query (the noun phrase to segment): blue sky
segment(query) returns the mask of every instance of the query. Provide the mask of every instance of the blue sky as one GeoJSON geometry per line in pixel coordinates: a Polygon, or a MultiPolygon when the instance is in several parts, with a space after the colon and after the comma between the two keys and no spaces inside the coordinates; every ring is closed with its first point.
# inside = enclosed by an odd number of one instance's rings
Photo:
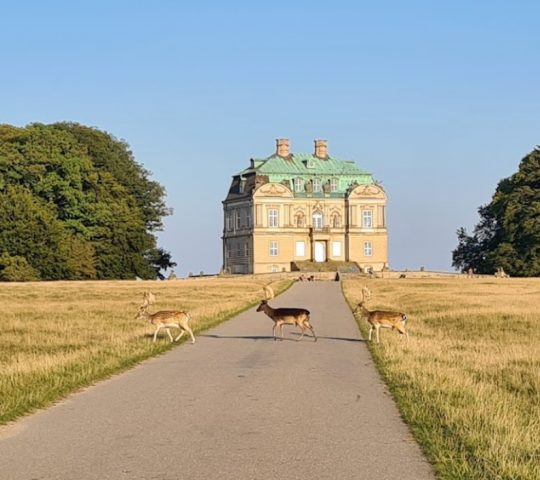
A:
{"type": "Polygon", "coordinates": [[[312,153],[314,139],[327,139],[331,156],[355,160],[358,166],[374,173],[388,193],[389,258],[392,269],[427,269],[451,271],[451,251],[457,244],[455,232],[461,225],[471,229],[478,220],[477,207],[489,202],[499,180],[517,171],[519,161],[540,142],[539,2],[527,1],[345,1],[248,1],[94,0],[90,2],[21,0],[4,4],[0,12],[0,122],[20,126],[35,122],[73,121],[105,130],[130,144],[137,159],[168,189],[167,204],[175,209],[159,239],[159,245],[172,252],[180,277],[191,271],[218,272],[221,265],[222,206],[232,175],[247,167],[250,157],[266,157],[274,152],[276,138],[289,138],[293,153],[312,153]]]}

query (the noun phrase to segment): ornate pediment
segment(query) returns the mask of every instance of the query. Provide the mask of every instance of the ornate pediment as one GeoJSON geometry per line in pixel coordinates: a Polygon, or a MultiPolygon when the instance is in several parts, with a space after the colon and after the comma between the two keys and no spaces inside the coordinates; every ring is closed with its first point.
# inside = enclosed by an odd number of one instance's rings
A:
{"type": "Polygon", "coordinates": [[[262,185],[257,191],[256,194],[257,196],[274,197],[291,197],[292,195],[291,190],[284,185],[275,183],[270,183],[262,185]]]}
{"type": "Polygon", "coordinates": [[[381,198],[385,199],[386,195],[383,190],[379,187],[374,185],[369,184],[367,185],[360,185],[354,188],[349,197],[356,198],[381,198]]]}

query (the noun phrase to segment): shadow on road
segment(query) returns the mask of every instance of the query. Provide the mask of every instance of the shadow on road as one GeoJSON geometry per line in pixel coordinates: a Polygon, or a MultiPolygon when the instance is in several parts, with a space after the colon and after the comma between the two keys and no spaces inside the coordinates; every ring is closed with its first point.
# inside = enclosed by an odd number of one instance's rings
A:
{"type": "MultiPolygon", "coordinates": [[[[233,336],[209,334],[200,334],[199,337],[204,337],[222,339],[236,339],[259,340],[274,340],[274,337],[270,336],[252,336],[248,335],[242,336],[233,336]]],[[[362,339],[333,337],[323,336],[318,336],[318,340],[332,340],[336,341],[357,342],[366,342],[362,339]]],[[[286,337],[282,340],[289,341],[296,341],[296,339],[286,337]]],[[[302,341],[307,340],[311,340],[314,338],[306,335],[302,341]]],[[[300,333],[293,332],[289,334],[299,336],[300,333]]],[[[277,340],[280,341],[281,340],[278,336],[277,340]]]]}

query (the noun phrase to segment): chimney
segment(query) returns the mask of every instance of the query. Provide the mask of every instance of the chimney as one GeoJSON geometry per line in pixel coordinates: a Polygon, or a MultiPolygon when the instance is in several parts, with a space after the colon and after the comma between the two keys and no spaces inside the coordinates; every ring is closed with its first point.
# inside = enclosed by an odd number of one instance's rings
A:
{"type": "Polygon", "coordinates": [[[315,145],[315,151],[314,155],[319,158],[325,158],[328,156],[327,149],[327,140],[316,140],[314,141],[315,145]]]}
{"type": "Polygon", "coordinates": [[[276,141],[277,147],[276,154],[281,157],[285,157],[289,156],[289,139],[277,139],[276,141]]]}

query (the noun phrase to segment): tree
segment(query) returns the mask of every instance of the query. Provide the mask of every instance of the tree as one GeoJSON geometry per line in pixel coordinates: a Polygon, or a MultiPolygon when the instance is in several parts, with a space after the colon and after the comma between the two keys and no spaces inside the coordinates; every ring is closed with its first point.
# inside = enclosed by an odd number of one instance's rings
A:
{"type": "Polygon", "coordinates": [[[117,139],[109,133],[90,127],[71,122],[62,122],[51,125],[54,129],[70,132],[85,149],[93,164],[97,170],[110,173],[116,181],[125,188],[134,199],[141,212],[149,232],[159,231],[163,229],[162,218],[172,213],[171,209],[167,208],[164,201],[165,189],[157,182],[150,180],[151,173],[135,161],[130,147],[125,141],[117,139]]]}
{"type": "Polygon", "coordinates": [[[150,250],[146,253],[146,257],[148,262],[153,268],[157,277],[161,280],[165,280],[165,276],[160,272],[163,270],[171,269],[177,266],[177,264],[171,260],[171,256],[169,252],[166,251],[161,248],[155,248],[150,250]]]}
{"type": "Polygon", "coordinates": [[[20,186],[8,186],[0,194],[0,245],[2,254],[12,257],[22,257],[42,279],[48,279],[57,280],[70,278],[67,249],[71,241],[70,234],[56,216],[53,207],[33,197],[30,191],[20,186]]]}
{"type": "MultiPolygon", "coordinates": [[[[165,189],[149,178],[151,174],[135,161],[127,143],[117,140],[108,133],[73,123],[46,125],[36,123],[23,128],[0,124],[0,195],[0,210],[6,204],[4,215],[0,214],[0,229],[5,224],[5,230],[0,230],[0,253],[23,257],[42,279],[72,278],[77,279],[128,279],[138,277],[146,279],[157,279],[156,266],[147,254],[156,249],[156,238],[152,232],[162,228],[162,217],[171,213],[164,203],[165,189]],[[10,225],[8,212],[12,213],[18,221],[10,225]],[[37,238],[41,234],[49,237],[48,243],[37,238]],[[19,206],[13,204],[13,198],[18,198],[19,206]]],[[[163,250],[164,257],[158,262],[165,267],[174,264],[163,250]]]]}
{"type": "Polygon", "coordinates": [[[478,209],[481,219],[475,228],[472,236],[468,236],[464,228],[458,229],[458,247],[453,252],[453,266],[460,269],[470,266],[480,273],[492,273],[501,267],[512,276],[540,276],[540,150],[537,148],[521,160],[518,172],[506,179],[500,181],[494,194],[491,203],[478,209]]]}

